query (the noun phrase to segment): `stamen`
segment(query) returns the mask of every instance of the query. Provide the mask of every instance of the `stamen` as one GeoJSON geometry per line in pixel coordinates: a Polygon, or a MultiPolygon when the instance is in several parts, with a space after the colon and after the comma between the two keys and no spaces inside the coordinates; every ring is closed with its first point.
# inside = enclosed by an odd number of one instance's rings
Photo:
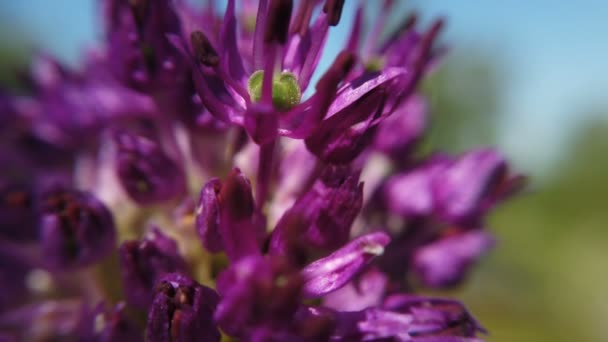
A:
{"type": "Polygon", "coordinates": [[[325,115],[325,112],[329,107],[334,98],[340,83],[347,75],[353,67],[356,59],[353,53],[349,51],[342,51],[336,58],[334,62],[327,72],[322,76],[315,87],[316,91],[318,95],[317,100],[318,111],[319,115],[325,115]]]}
{"type": "Polygon", "coordinates": [[[196,61],[204,65],[209,66],[216,66],[219,62],[219,57],[216,51],[208,39],[205,34],[200,31],[195,31],[191,33],[191,44],[193,48],[196,61]]]}
{"type": "Polygon", "coordinates": [[[293,5],[293,0],[272,0],[268,9],[268,12],[264,37],[264,41],[268,43],[276,41],[280,44],[285,44],[287,41],[288,34],[293,5]]]}
{"type": "Polygon", "coordinates": [[[308,29],[314,6],[314,1],[301,1],[297,12],[294,18],[290,32],[293,33],[297,33],[301,36],[305,35],[308,29]]]}
{"type": "Polygon", "coordinates": [[[402,34],[414,28],[418,20],[418,14],[415,12],[411,12],[406,18],[393,33],[389,35],[389,38],[385,40],[383,46],[383,50],[385,49],[387,44],[390,44],[390,42],[396,41],[402,34]]]}
{"type": "Polygon", "coordinates": [[[355,57],[353,53],[349,51],[342,51],[336,58],[334,62],[327,72],[322,76],[318,83],[316,87],[317,90],[325,89],[326,90],[333,88],[336,88],[339,82],[343,80],[353,67],[355,63],[355,57]]]}
{"type": "Polygon", "coordinates": [[[341,16],[344,3],[344,0],[327,0],[323,8],[324,13],[326,13],[328,17],[328,21],[330,26],[335,26],[339,23],[341,16]]]}
{"type": "Polygon", "coordinates": [[[424,65],[428,60],[430,56],[432,46],[439,33],[442,29],[444,24],[444,19],[437,19],[433,24],[430,29],[426,32],[421,41],[419,49],[419,53],[415,61],[414,67],[417,72],[421,72],[424,65]]]}

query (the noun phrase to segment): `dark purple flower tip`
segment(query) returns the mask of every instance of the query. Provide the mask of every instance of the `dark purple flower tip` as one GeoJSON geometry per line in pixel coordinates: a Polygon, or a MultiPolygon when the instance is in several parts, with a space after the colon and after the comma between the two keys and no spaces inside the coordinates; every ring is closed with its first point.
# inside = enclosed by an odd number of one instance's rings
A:
{"type": "Polygon", "coordinates": [[[301,277],[284,259],[273,257],[252,256],[241,259],[221,274],[218,280],[217,286],[222,298],[215,315],[215,319],[228,334],[247,340],[260,329],[273,327],[277,329],[290,324],[299,305],[303,281],[301,277]]]}
{"type": "Polygon", "coordinates": [[[399,107],[396,110],[392,115],[387,118],[379,125],[374,142],[374,146],[379,150],[387,154],[396,160],[401,160],[408,155],[415,142],[421,137],[425,130],[427,123],[427,105],[424,99],[420,96],[412,96],[399,107]]]}
{"type": "Polygon", "coordinates": [[[390,237],[386,234],[382,232],[376,232],[358,237],[328,256],[318,260],[308,265],[302,270],[302,274],[305,279],[304,292],[305,296],[310,297],[319,297],[336,290],[342,287],[361,271],[373,258],[380,255],[384,252],[384,248],[390,241],[390,237]]]}
{"type": "Polygon", "coordinates": [[[82,316],[79,326],[78,341],[97,341],[101,342],[122,341],[129,341],[134,342],[143,341],[143,335],[142,331],[125,313],[125,307],[124,303],[119,303],[112,309],[108,310],[102,302],[95,309],[85,312],[82,316]]]}
{"type": "Polygon", "coordinates": [[[294,240],[305,244],[310,248],[328,251],[336,249],[348,241],[351,226],[362,207],[363,195],[363,183],[358,181],[359,174],[341,170],[335,167],[330,167],[324,171],[319,180],[316,181],[309,191],[302,195],[290,209],[281,217],[272,235],[270,245],[271,251],[286,254],[292,252],[288,246],[294,247],[290,241],[294,240]]]}
{"type": "Polygon", "coordinates": [[[215,291],[199,284],[182,274],[175,273],[163,276],[157,283],[153,302],[149,311],[146,332],[146,341],[153,342],[161,342],[212,341],[220,341],[221,335],[213,320],[213,315],[219,301],[219,297],[215,291]]]}
{"type": "Polygon", "coordinates": [[[193,55],[196,61],[206,66],[213,67],[219,65],[219,56],[209,40],[206,35],[202,32],[197,30],[192,32],[190,36],[190,41],[193,51],[193,55]]]}
{"type": "MultiPolygon", "coordinates": [[[[433,298],[410,295],[398,294],[386,298],[382,309],[398,313],[407,314],[411,315],[411,322],[408,331],[410,335],[420,339],[420,341],[426,341],[433,337],[438,338],[443,337],[447,339],[446,341],[455,341],[448,337],[474,337],[479,333],[486,333],[486,331],[466,309],[460,302],[449,299],[433,298]]],[[[470,340],[464,339],[460,339],[463,341],[479,341],[475,339],[470,340]]]]}
{"type": "Polygon", "coordinates": [[[234,168],[223,183],[214,178],[203,187],[196,212],[197,229],[205,247],[214,252],[225,251],[231,260],[236,260],[247,255],[260,254],[260,244],[264,234],[264,218],[256,211],[250,182],[241,172],[238,168],[234,168]]]}
{"type": "Polygon", "coordinates": [[[267,11],[266,25],[264,33],[264,41],[268,43],[272,42],[276,42],[280,44],[286,44],[289,31],[289,27],[293,6],[293,0],[271,0],[267,11]]]}
{"type": "Polygon", "coordinates": [[[35,207],[35,195],[32,187],[24,184],[11,183],[11,184],[0,185],[0,220],[2,227],[0,230],[0,237],[13,241],[30,241],[35,240],[38,236],[35,207]]]}
{"type": "Polygon", "coordinates": [[[327,109],[336,93],[338,86],[344,79],[352,69],[354,66],[356,61],[356,57],[351,51],[341,51],[336,58],[330,67],[323,75],[315,87],[316,90],[325,101],[321,102],[327,102],[327,105],[320,107],[327,109]]]}
{"type": "Polygon", "coordinates": [[[113,218],[107,207],[90,193],[57,187],[43,193],[41,200],[40,225],[40,238],[44,261],[51,269],[61,269],[86,266],[101,259],[114,249],[116,236],[113,218]]]}
{"type": "Polygon", "coordinates": [[[115,138],[116,146],[116,169],[119,180],[130,197],[139,204],[146,205],[159,203],[175,199],[185,194],[186,190],[186,181],[183,169],[163,151],[162,147],[155,141],[145,136],[123,132],[117,134],[115,138]]]}
{"type": "Polygon", "coordinates": [[[167,273],[180,272],[187,272],[187,266],[185,261],[180,255],[175,241],[163,234],[158,228],[153,228],[143,240],[137,241],[127,241],[122,244],[119,251],[121,274],[126,297],[129,304],[144,309],[148,308],[154,296],[154,287],[159,278],[167,273]]]}
{"type": "Polygon", "coordinates": [[[328,20],[330,26],[335,26],[339,23],[341,16],[344,3],[344,0],[327,0],[323,7],[323,11],[327,14],[328,20]]]}
{"type": "Polygon", "coordinates": [[[241,173],[240,169],[236,168],[231,171],[231,172],[223,184],[219,194],[220,200],[222,204],[222,208],[228,216],[237,220],[248,218],[253,215],[255,208],[251,185],[248,179],[241,173]]]}

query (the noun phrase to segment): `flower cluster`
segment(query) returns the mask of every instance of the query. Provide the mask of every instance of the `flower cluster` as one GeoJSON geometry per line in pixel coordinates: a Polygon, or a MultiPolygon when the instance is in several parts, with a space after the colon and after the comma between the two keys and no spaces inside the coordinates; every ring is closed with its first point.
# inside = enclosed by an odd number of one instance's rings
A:
{"type": "Polygon", "coordinates": [[[494,206],[520,188],[522,177],[512,173],[498,152],[485,148],[454,156],[437,152],[426,155],[414,152],[427,127],[427,104],[416,88],[425,75],[434,70],[445,49],[437,45],[442,19],[422,28],[413,14],[387,39],[379,39],[393,2],[383,1],[378,18],[365,35],[362,1],[353,19],[342,17],[343,0],[299,0],[228,1],[223,16],[212,4],[198,8],[179,0],[102,0],[106,41],[99,49],[88,52],[81,70],[70,70],[47,55],[37,56],[25,78],[26,93],[0,92],[2,180],[0,184],[0,338],[24,340],[141,341],[215,341],[233,339],[248,341],[478,341],[484,330],[459,301],[416,295],[416,289],[450,287],[462,282],[475,262],[495,244],[483,219],[494,206]],[[354,25],[342,51],[311,88],[331,27],[350,19],[354,25]]]}

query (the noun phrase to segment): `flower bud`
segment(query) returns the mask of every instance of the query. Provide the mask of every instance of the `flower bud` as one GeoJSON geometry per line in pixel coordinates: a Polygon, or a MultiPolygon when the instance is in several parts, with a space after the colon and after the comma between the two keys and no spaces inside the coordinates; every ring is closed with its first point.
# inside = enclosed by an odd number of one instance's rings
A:
{"type": "Polygon", "coordinates": [[[179,165],[164,152],[157,142],[145,136],[131,134],[126,132],[117,134],[115,138],[117,150],[116,163],[118,178],[129,196],[137,203],[143,205],[154,204],[171,200],[185,193],[186,189],[186,182],[184,172],[179,165]]]}
{"type": "Polygon", "coordinates": [[[220,341],[220,333],[213,320],[213,315],[219,300],[217,293],[213,290],[197,283],[184,275],[175,273],[166,275],[160,279],[157,283],[153,302],[149,311],[146,332],[146,341],[155,342],[220,341]]]}
{"type": "Polygon", "coordinates": [[[111,213],[99,200],[89,193],[80,191],[60,188],[56,188],[45,193],[42,197],[41,203],[40,234],[44,261],[49,268],[56,269],[69,268],[85,266],[97,261],[108,254],[114,247],[116,235],[114,223],[111,213]]]}
{"type": "Polygon", "coordinates": [[[215,178],[206,184],[201,192],[196,218],[197,222],[197,229],[205,247],[214,253],[224,250],[231,260],[236,260],[245,256],[260,253],[260,237],[264,232],[264,224],[260,214],[256,212],[251,185],[238,168],[235,168],[223,183],[215,178]]]}

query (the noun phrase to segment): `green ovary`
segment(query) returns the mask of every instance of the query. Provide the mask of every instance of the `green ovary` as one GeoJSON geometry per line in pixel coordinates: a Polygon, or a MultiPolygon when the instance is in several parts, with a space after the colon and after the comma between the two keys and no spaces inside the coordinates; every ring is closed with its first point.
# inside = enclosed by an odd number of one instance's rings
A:
{"type": "MultiPolygon", "coordinates": [[[[294,75],[288,72],[283,72],[273,77],[272,86],[272,102],[275,108],[283,111],[288,110],[299,104],[301,99],[301,91],[294,75]]],[[[252,74],[248,81],[248,91],[252,102],[259,102],[261,98],[264,75],[264,70],[258,70],[252,74]]]]}

